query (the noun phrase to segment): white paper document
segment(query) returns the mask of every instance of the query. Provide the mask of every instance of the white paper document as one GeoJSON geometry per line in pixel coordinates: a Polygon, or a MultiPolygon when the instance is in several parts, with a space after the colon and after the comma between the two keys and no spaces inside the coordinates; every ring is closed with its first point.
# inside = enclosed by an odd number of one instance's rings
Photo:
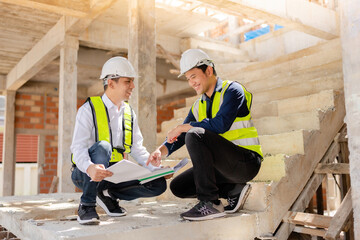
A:
{"type": "Polygon", "coordinates": [[[103,179],[111,182],[116,183],[124,182],[134,180],[139,180],[142,184],[153,180],[176,172],[183,167],[188,163],[188,158],[183,158],[174,168],[161,168],[154,171],[151,171],[148,169],[130,161],[124,159],[117,163],[107,168],[107,170],[113,172],[113,176],[103,179]]]}

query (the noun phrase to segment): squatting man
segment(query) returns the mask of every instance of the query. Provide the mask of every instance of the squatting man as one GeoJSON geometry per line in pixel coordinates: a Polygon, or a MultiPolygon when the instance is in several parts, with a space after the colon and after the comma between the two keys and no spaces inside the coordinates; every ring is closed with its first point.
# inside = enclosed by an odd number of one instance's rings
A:
{"type": "Polygon", "coordinates": [[[105,168],[122,160],[125,154],[129,154],[141,165],[153,171],[158,168],[146,163],[150,155],[143,145],[143,138],[141,134],[135,113],[127,102],[131,95],[134,88],[134,79],[137,75],[133,67],[127,59],[122,57],[115,57],[108,60],[103,66],[100,78],[103,82],[105,93],[101,96],[90,97],[79,109],[77,113],[72,144],[71,148],[73,165],[71,178],[74,184],[83,191],[80,200],[77,219],[80,224],[99,224],[99,217],[96,211],[96,202],[110,217],[118,217],[126,215],[126,210],[119,205],[118,200],[131,200],[143,197],[151,197],[158,196],[166,190],[166,180],[162,177],[142,185],[138,180],[123,182],[116,184],[103,179],[114,174],[105,168]]]}
{"type": "Polygon", "coordinates": [[[224,81],[217,76],[214,63],[206,53],[198,49],[189,49],[182,54],[180,62],[180,76],[185,75],[189,84],[200,96],[192,106],[183,123],[175,127],[167,133],[167,140],[151,154],[147,162],[158,167],[162,156],[168,156],[185,144],[189,153],[193,166],[172,180],[170,186],[172,193],[179,198],[198,198],[199,202],[188,211],[181,214],[184,219],[193,220],[204,220],[222,217],[227,213],[233,213],[242,208],[252,187],[247,182],[253,179],[259,171],[263,157],[257,131],[251,120],[251,112],[252,94],[245,89],[240,83],[229,81],[224,81]],[[224,208],[219,198],[226,198],[228,203],[224,208]]]}

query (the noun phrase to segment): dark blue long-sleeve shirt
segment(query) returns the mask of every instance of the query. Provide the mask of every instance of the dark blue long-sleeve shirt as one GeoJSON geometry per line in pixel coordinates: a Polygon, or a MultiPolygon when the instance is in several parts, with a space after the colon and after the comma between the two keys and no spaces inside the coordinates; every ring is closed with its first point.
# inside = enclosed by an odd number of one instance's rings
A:
{"type": "MultiPolygon", "coordinates": [[[[212,118],[212,105],[215,94],[215,92],[221,92],[222,88],[222,83],[223,81],[219,78],[217,78],[217,82],[213,93],[211,98],[207,97],[205,93],[201,96],[202,100],[206,101],[207,111],[207,118],[203,119],[201,122],[197,122],[190,108],[189,112],[183,123],[185,124],[188,123],[194,127],[200,127],[213,132],[219,134],[223,133],[229,130],[236,117],[244,117],[248,115],[249,111],[247,107],[247,102],[244,91],[241,85],[236,82],[232,82],[226,91],[224,95],[223,102],[218,112],[214,118],[212,118]]],[[[175,142],[171,144],[166,142],[164,144],[168,150],[168,155],[175,151],[181,147],[185,144],[185,133],[182,133],[175,142]]]]}

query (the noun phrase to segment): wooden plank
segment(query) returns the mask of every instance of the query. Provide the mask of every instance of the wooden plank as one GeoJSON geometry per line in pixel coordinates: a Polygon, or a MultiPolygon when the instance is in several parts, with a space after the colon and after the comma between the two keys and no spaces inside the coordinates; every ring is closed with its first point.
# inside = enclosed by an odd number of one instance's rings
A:
{"type": "Polygon", "coordinates": [[[5,105],[6,103],[5,112],[5,119],[3,149],[3,196],[10,196],[14,195],[15,183],[15,161],[16,137],[14,133],[15,129],[14,125],[15,119],[15,99],[16,91],[6,91],[6,96],[5,105]]]}
{"type": "Polygon", "coordinates": [[[326,232],[327,231],[323,229],[311,228],[296,226],[295,226],[293,231],[299,233],[304,234],[308,234],[313,236],[317,236],[324,237],[324,236],[326,232]]]}
{"type": "Polygon", "coordinates": [[[36,9],[43,11],[49,12],[81,18],[86,16],[89,9],[89,7],[88,0],[86,1],[51,1],[51,3],[44,3],[44,1],[34,0],[0,0],[0,2],[17,5],[19,6],[36,9]]]}
{"type": "MultiPolygon", "coordinates": [[[[308,205],[322,181],[325,175],[321,174],[313,174],[312,176],[299,196],[291,208],[291,211],[303,212],[308,205]]],[[[319,163],[329,162],[329,158],[332,162],[335,158],[335,157],[339,152],[339,145],[337,142],[333,141],[324,155],[319,163]]],[[[293,230],[295,226],[294,224],[286,223],[282,223],[280,227],[277,231],[275,236],[279,239],[287,239],[293,230]]]]}
{"type": "Polygon", "coordinates": [[[263,19],[270,23],[276,23],[286,27],[292,28],[320,38],[326,39],[328,40],[333,39],[339,36],[338,21],[338,17],[335,11],[318,6],[316,4],[312,4],[306,1],[290,0],[283,1],[277,0],[269,2],[260,0],[256,1],[243,1],[239,0],[235,2],[231,1],[205,0],[199,0],[199,2],[209,5],[224,12],[237,16],[248,15],[258,19],[263,19]]]}
{"type": "Polygon", "coordinates": [[[322,174],[350,174],[350,168],[348,163],[333,163],[331,164],[318,164],[317,168],[315,169],[315,173],[322,174]]]}
{"type": "Polygon", "coordinates": [[[8,231],[3,231],[1,232],[0,233],[0,238],[3,239],[7,239],[11,238],[16,237],[14,234],[8,231]]]}
{"type": "Polygon", "coordinates": [[[56,176],[54,176],[52,180],[51,187],[50,185],[49,193],[53,193],[57,190],[57,186],[59,181],[59,178],[56,176]]]}
{"type": "Polygon", "coordinates": [[[333,240],[337,239],[337,238],[345,225],[350,217],[352,210],[351,187],[341,204],[329,225],[328,230],[325,235],[325,239],[329,240],[333,240]]]}
{"type": "Polygon", "coordinates": [[[170,61],[175,68],[179,70],[180,68],[180,63],[178,59],[176,59],[167,51],[159,44],[156,44],[157,49],[166,59],[170,61]]]}
{"type": "Polygon", "coordinates": [[[40,176],[44,174],[45,158],[45,136],[44,134],[40,134],[39,136],[38,145],[38,156],[37,165],[38,169],[37,176],[38,181],[37,194],[41,193],[40,192],[40,182],[41,184],[40,176]]]}
{"type": "Polygon", "coordinates": [[[332,219],[332,217],[314,214],[299,212],[293,212],[289,211],[286,217],[284,217],[284,222],[286,222],[294,224],[304,225],[314,227],[324,228],[328,228],[332,219]]]}

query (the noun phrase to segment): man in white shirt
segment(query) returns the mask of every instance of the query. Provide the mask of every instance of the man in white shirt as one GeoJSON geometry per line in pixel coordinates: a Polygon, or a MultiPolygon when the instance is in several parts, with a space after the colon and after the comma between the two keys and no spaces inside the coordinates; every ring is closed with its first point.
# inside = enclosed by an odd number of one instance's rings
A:
{"type": "Polygon", "coordinates": [[[99,224],[99,217],[95,210],[96,202],[100,205],[108,215],[114,217],[126,215],[125,209],[119,206],[118,199],[125,200],[131,200],[142,197],[151,197],[159,195],[166,190],[166,182],[164,178],[160,178],[144,184],[140,184],[138,180],[115,184],[104,180],[104,178],[112,176],[112,172],[105,170],[108,166],[122,160],[125,154],[129,153],[138,163],[151,170],[155,170],[153,165],[145,166],[149,156],[148,150],[142,145],[143,139],[135,114],[127,102],[129,99],[134,88],[134,80],[136,74],[131,64],[126,58],[120,57],[115,57],[110,59],[104,64],[100,78],[103,82],[105,92],[102,97],[91,97],[80,107],[77,114],[72,144],[71,146],[73,167],[72,176],[72,180],[75,185],[83,191],[80,202],[77,221],[81,224],[99,224]]]}

